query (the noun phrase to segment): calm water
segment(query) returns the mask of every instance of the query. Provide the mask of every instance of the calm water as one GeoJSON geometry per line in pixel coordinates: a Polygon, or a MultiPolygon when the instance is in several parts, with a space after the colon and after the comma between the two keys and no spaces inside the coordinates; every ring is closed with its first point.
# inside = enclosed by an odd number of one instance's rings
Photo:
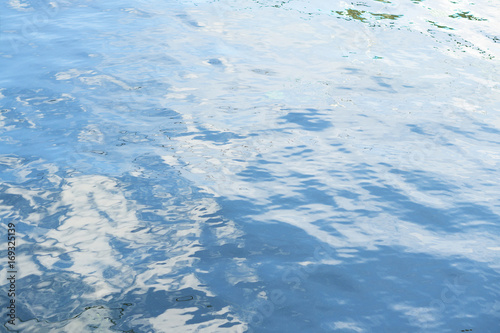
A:
{"type": "Polygon", "coordinates": [[[500,99],[499,68],[500,46],[500,3],[495,0],[462,1],[374,0],[351,2],[316,0],[130,1],[10,0],[0,3],[0,207],[2,243],[1,280],[2,326],[7,320],[7,225],[14,222],[17,236],[16,323],[0,327],[5,332],[270,332],[409,333],[448,332],[499,333],[500,329],[500,99]]]}

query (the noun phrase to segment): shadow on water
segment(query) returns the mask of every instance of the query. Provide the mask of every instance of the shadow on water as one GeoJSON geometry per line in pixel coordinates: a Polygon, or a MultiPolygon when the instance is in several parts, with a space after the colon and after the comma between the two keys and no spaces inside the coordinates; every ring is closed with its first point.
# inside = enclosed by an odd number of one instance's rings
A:
{"type": "Polygon", "coordinates": [[[201,279],[214,287],[219,297],[228,297],[227,301],[235,306],[255,332],[274,332],[284,330],[292,332],[312,331],[325,332],[347,328],[369,332],[413,332],[417,329],[451,332],[472,327],[478,329],[491,327],[495,320],[485,314],[483,303],[493,309],[498,291],[483,298],[485,287],[481,282],[498,274],[482,264],[464,259],[451,262],[446,258],[410,252],[401,247],[381,246],[368,250],[358,246],[346,247],[327,244],[317,240],[301,228],[282,223],[261,223],[252,221],[251,215],[267,208],[250,202],[219,200],[221,210],[216,213],[224,219],[209,215],[213,219],[218,219],[217,227],[223,227],[225,219],[237,221],[243,234],[239,239],[241,246],[231,245],[213,246],[217,242],[212,228],[204,230],[207,247],[194,253],[204,273],[200,275],[201,279]],[[231,276],[236,270],[232,259],[244,261],[249,276],[258,276],[257,280],[241,280],[246,271],[238,271],[240,277],[231,282],[231,276]],[[462,317],[450,326],[450,319],[458,314],[462,317]]]}
{"type": "MultiPolygon", "coordinates": [[[[289,112],[284,116],[280,117],[289,123],[292,123],[298,125],[303,129],[309,131],[322,131],[333,126],[332,122],[322,119],[320,110],[314,109],[307,109],[301,112],[293,111],[295,112],[289,112]]],[[[291,111],[293,110],[286,109],[283,111],[291,111]]]]}

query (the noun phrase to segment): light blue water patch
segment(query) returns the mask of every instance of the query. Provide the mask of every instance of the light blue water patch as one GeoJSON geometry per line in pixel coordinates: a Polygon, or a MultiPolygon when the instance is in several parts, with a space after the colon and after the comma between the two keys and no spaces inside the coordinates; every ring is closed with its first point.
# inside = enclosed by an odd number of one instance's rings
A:
{"type": "MultiPolygon", "coordinates": [[[[11,332],[375,332],[498,332],[500,325],[499,153],[500,133],[499,49],[497,20],[498,4],[485,0],[473,3],[454,1],[373,1],[350,3],[338,1],[114,1],[103,3],[84,1],[10,1],[0,4],[0,212],[4,241],[11,222],[16,227],[16,325],[8,324],[7,306],[1,306],[2,331],[11,332]]],[[[2,277],[1,303],[8,305],[7,258],[0,262],[2,277]]]]}

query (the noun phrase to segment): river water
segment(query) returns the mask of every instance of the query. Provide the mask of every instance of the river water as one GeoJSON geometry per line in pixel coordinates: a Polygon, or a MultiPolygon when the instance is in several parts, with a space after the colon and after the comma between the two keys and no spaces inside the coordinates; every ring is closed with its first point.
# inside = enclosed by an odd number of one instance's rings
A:
{"type": "Polygon", "coordinates": [[[339,332],[344,333],[412,332],[500,332],[500,90],[499,81],[500,3],[495,0],[462,1],[370,0],[355,2],[315,0],[124,1],[59,0],[10,0],[0,3],[0,211],[4,254],[9,222],[16,225],[16,325],[8,324],[7,258],[2,259],[1,330],[8,332],[339,332]]]}

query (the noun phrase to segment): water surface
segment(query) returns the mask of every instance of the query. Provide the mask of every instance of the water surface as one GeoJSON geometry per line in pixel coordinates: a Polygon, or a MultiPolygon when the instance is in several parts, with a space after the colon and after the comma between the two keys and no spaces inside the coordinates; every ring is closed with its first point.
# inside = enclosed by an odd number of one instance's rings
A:
{"type": "MultiPolygon", "coordinates": [[[[11,0],[0,4],[0,215],[5,236],[8,222],[16,223],[18,236],[17,325],[5,325],[2,330],[26,332],[438,332],[499,332],[500,322],[500,209],[499,166],[500,121],[498,3],[490,0],[468,1],[282,1],[57,1],[50,2],[11,0]]],[[[5,282],[6,262],[0,263],[5,282]]],[[[9,301],[1,292],[2,305],[9,301]]]]}

